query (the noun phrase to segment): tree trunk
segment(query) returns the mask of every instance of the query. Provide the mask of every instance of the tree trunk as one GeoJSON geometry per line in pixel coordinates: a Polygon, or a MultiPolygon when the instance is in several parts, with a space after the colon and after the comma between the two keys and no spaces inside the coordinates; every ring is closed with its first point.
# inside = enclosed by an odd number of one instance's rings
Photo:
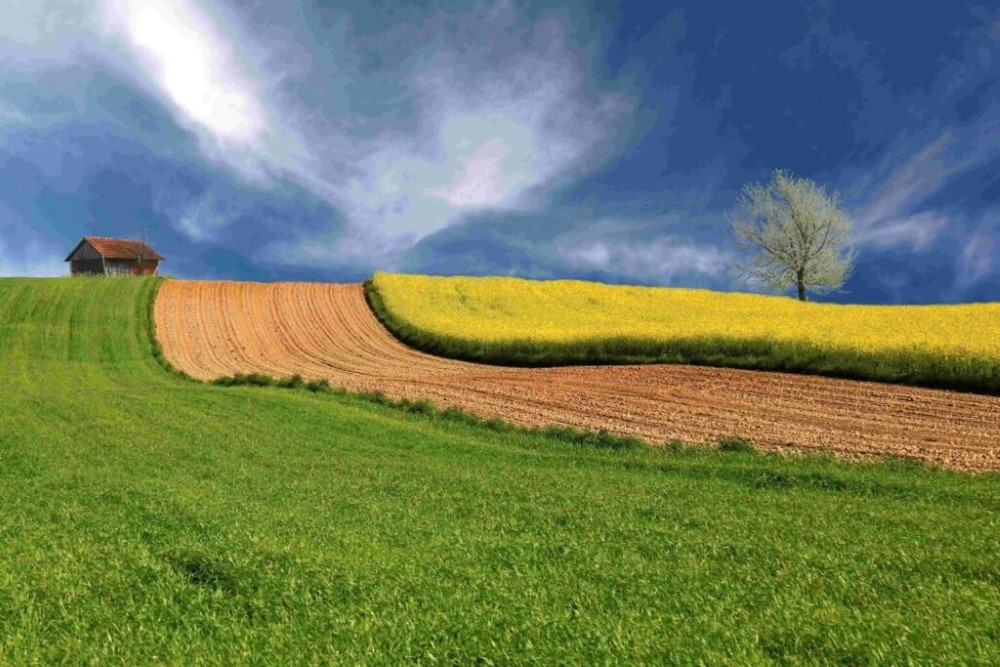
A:
{"type": "Polygon", "coordinates": [[[798,297],[800,301],[806,301],[806,295],[803,272],[799,271],[797,277],[798,297]]]}

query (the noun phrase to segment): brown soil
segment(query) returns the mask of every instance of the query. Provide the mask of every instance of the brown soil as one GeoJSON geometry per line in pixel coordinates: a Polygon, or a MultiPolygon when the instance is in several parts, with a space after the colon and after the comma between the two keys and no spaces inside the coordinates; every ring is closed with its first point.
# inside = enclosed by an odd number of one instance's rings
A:
{"type": "Polygon", "coordinates": [[[258,372],[281,378],[297,373],[308,379],[323,379],[352,391],[380,391],[393,398],[429,399],[441,406],[454,406],[485,417],[498,417],[525,426],[558,424],[591,429],[602,428],[659,443],[674,439],[700,443],[724,434],[745,437],[767,450],[826,449],[845,458],[867,458],[888,454],[913,457],[942,466],[968,470],[1000,470],[1000,398],[936,390],[778,373],[675,365],[576,367],[529,369],[504,368],[439,358],[405,347],[381,326],[367,305],[361,285],[218,282],[165,282],[154,308],[158,334],[169,362],[201,381],[239,373],[258,372]]]}

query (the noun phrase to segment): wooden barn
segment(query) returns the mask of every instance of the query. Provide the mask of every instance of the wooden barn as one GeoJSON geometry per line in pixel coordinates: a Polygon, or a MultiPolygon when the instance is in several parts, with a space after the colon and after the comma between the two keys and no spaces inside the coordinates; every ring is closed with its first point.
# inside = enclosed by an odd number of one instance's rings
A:
{"type": "Polygon", "coordinates": [[[70,264],[71,275],[144,276],[158,275],[160,262],[165,258],[141,241],[96,237],[84,237],[66,259],[70,264]]]}

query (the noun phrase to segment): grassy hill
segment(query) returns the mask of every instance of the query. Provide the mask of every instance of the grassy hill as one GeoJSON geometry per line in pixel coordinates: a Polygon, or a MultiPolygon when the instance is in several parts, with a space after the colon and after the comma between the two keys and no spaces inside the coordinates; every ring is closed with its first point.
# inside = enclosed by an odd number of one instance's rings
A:
{"type": "Polygon", "coordinates": [[[531,366],[540,365],[641,363],[683,363],[796,372],[1000,394],[1000,303],[917,306],[883,306],[804,303],[785,297],[692,289],[621,286],[573,280],[539,281],[505,277],[442,277],[378,273],[367,285],[368,298],[383,322],[404,342],[434,354],[488,363],[531,366]]]}
{"type": "Polygon", "coordinates": [[[1000,650],[1000,554],[995,543],[1000,513],[1000,481],[891,463],[856,466],[825,459],[790,460],[756,454],[686,449],[610,451],[411,414],[350,397],[290,390],[200,385],[168,374],[156,363],[148,333],[148,312],[157,282],[137,279],[0,279],[0,663],[113,661],[127,663],[475,662],[768,662],[989,662],[1000,650]]]}

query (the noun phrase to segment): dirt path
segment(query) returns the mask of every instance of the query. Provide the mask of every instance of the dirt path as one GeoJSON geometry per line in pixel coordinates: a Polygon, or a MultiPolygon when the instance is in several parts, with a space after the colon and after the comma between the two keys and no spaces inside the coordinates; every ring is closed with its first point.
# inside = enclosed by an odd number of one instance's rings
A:
{"type": "Polygon", "coordinates": [[[442,359],[407,348],[384,329],[368,308],[361,285],[173,281],[164,284],[154,308],[158,334],[169,362],[197,379],[207,380],[240,372],[259,372],[278,377],[300,374],[307,379],[324,379],[349,390],[381,391],[393,398],[427,399],[489,417],[500,417],[520,425],[562,424],[585,428],[603,428],[657,442],[678,439],[698,443],[719,435],[742,435],[766,449],[827,448],[846,458],[862,458],[888,453],[910,456],[953,468],[972,470],[1000,470],[1000,398],[925,389],[777,373],[671,365],[512,369],[442,359]]]}

